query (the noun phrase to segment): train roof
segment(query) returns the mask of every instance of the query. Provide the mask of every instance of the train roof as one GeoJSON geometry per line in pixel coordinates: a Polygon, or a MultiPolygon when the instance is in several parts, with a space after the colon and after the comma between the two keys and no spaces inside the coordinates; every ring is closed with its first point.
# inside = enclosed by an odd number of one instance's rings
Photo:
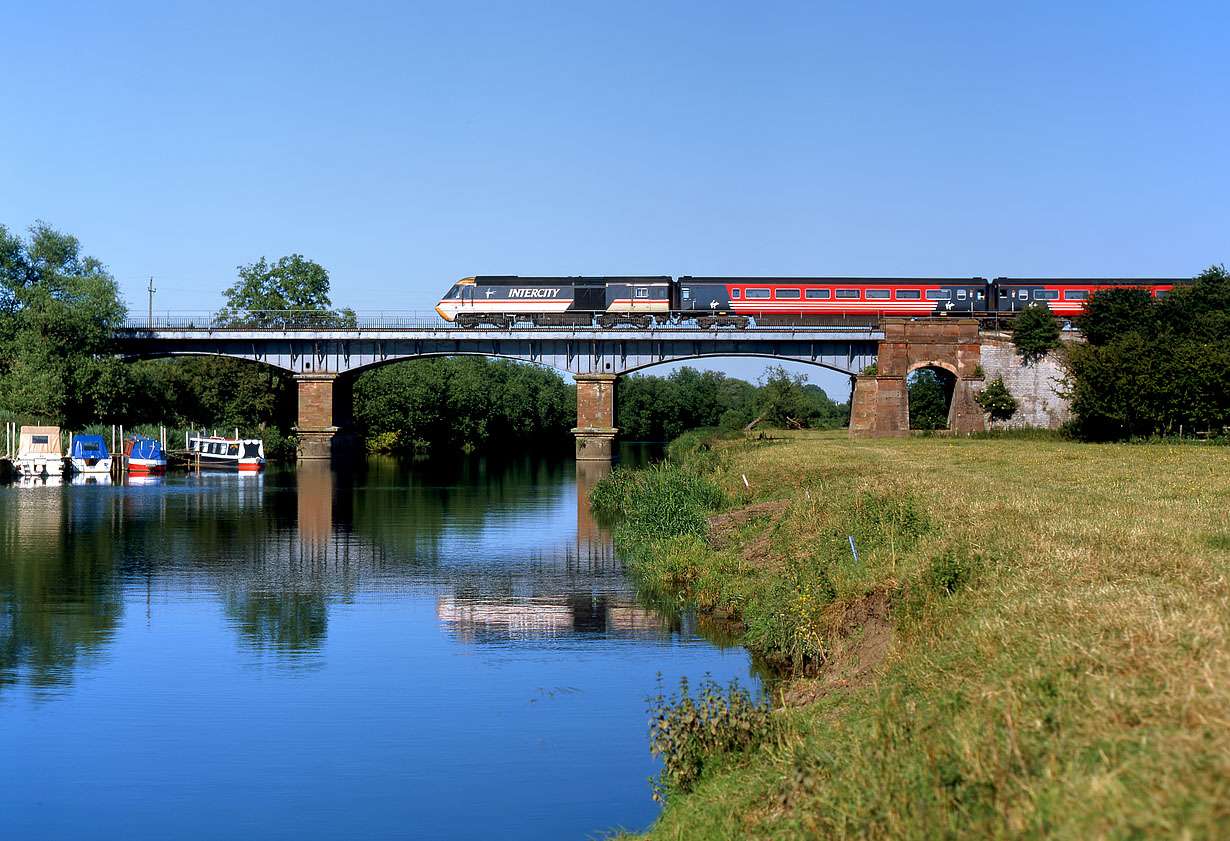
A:
{"type": "Polygon", "coordinates": [[[715,277],[681,276],[678,281],[693,283],[714,283],[730,285],[768,284],[785,285],[916,285],[927,284],[953,285],[984,284],[988,281],[983,277],[961,278],[876,277],[715,277]]]}
{"type": "Polygon", "coordinates": [[[1016,278],[998,277],[994,282],[1003,285],[1058,285],[1111,286],[1170,286],[1182,284],[1188,284],[1192,282],[1190,278],[1016,278]]]}
{"type": "Polygon", "coordinates": [[[670,276],[571,276],[549,277],[495,276],[474,276],[475,284],[498,284],[502,285],[513,284],[526,286],[543,285],[556,286],[560,285],[626,283],[634,284],[665,283],[672,281],[670,276]]]}

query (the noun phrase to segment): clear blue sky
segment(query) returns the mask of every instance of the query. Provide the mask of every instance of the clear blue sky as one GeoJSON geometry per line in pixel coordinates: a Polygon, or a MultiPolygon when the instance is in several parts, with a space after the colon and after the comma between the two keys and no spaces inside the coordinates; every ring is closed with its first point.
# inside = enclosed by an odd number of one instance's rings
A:
{"type": "Polygon", "coordinates": [[[1190,276],[1230,257],[1230,74],[1224,69],[1230,10],[1228,3],[606,2],[8,3],[3,14],[0,223],[20,232],[38,218],[76,237],[115,274],[133,311],[145,311],[147,279],[155,277],[155,310],[215,309],[241,263],[300,252],[330,270],[334,303],[359,309],[429,310],[455,279],[474,274],[640,274],[1026,276],[1190,276]]]}

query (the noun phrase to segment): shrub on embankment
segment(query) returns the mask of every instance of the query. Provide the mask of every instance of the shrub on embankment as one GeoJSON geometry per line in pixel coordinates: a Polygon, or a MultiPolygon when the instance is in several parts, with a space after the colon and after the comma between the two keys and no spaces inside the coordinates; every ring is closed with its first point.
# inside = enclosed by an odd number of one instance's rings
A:
{"type": "Polygon", "coordinates": [[[793,667],[818,651],[819,677],[794,681],[779,690],[774,732],[761,746],[703,765],[689,791],[671,796],[652,834],[672,838],[1047,838],[1230,837],[1230,522],[1230,458],[1221,447],[1099,446],[1047,441],[912,439],[854,442],[823,434],[796,434],[794,442],[716,447],[721,466],[701,476],[725,492],[726,504],[705,533],[658,540],[659,565],[671,565],[676,600],[739,615],[751,644],[785,651],[793,667]],[[860,561],[836,551],[854,533],[860,561]]]}

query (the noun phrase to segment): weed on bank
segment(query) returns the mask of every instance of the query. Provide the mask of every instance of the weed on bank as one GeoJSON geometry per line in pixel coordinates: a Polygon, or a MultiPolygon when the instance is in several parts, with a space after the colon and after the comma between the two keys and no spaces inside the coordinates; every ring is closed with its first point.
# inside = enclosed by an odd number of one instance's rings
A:
{"type": "Polygon", "coordinates": [[[1230,837],[1230,454],[1218,446],[1088,445],[1058,441],[921,439],[851,442],[838,435],[798,433],[779,441],[713,442],[698,450],[703,467],[682,453],[654,477],[615,473],[606,490],[630,517],[618,530],[631,567],[644,586],[738,625],[749,650],[797,678],[779,691],[773,725],[755,745],[702,764],[684,793],[672,794],[651,835],[663,838],[1061,838],[1230,837]]]}

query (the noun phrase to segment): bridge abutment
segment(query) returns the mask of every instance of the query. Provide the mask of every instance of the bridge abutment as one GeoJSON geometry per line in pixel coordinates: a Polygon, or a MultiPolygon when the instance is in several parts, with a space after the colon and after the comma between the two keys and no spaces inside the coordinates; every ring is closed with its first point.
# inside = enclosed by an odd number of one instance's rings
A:
{"type": "Polygon", "coordinates": [[[574,376],[577,386],[577,427],[571,430],[576,439],[576,460],[581,461],[611,461],[614,455],[614,440],[618,430],[614,426],[614,409],[616,374],[579,374],[574,376]]]}
{"type": "Polygon", "coordinates": [[[974,399],[982,385],[983,378],[977,372],[980,364],[981,352],[978,324],[974,319],[957,319],[938,321],[913,321],[902,319],[889,319],[884,322],[884,339],[880,342],[876,374],[857,375],[851,407],[849,438],[891,437],[909,435],[909,417],[907,377],[920,368],[934,368],[946,371],[955,378],[948,420],[948,429],[959,434],[985,430],[984,414],[974,399]]]}
{"type": "Polygon", "coordinates": [[[335,453],[339,428],[334,422],[335,388],[340,376],[334,373],[314,373],[310,374],[296,374],[294,378],[298,387],[298,416],[297,423],[293,430],[298,439],[296,455],[299,460],[331,459],[335,453]]]}

